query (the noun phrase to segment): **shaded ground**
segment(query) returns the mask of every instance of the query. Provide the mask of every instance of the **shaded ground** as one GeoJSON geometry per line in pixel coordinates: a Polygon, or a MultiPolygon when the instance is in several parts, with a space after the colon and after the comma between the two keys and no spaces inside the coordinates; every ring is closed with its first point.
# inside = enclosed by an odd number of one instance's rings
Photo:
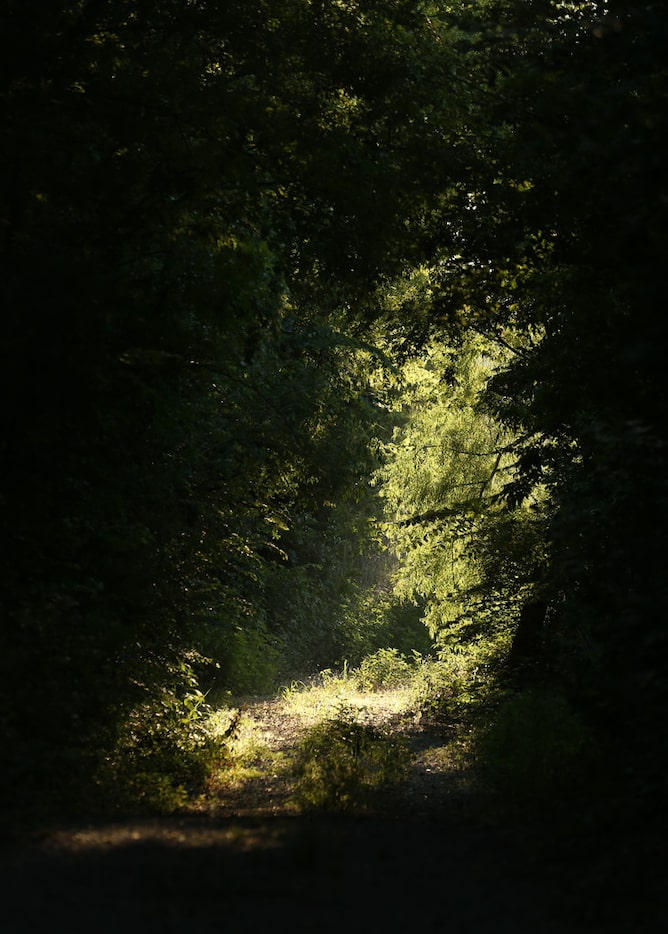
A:
{"type": "MultiPolygon", "coordinates": [[[[581,931],[615,934],[649,934],[661,929],[661,906],[648,906],[634,895],[634,879],[620,879],[618,864],[588,864],[587,853],[556,852],[542,842],[535,828],[499,827],[477,819],[477,795],[466,771],[443,771],[444,737],[441,730],[395,720],[413,746],[416,760],[408,781],[378,802],[378,808],[363,816],[296,816],[290,810],[285,780],[268,774],[254,780],[222,801],[217,815],[126,821],[57,829],[25,843],[4,847],[0,855],[1,900],[0,930],[4,934],[38,934],[65,931],[75,934],[163,934],[284,930],[297,933],[442,931],[460,934],[576,934],[581,931]],[[613,911],[602,910],[605,902],[615,906],[613,911]],[[620,900],[619,885],[628,889],[620,900]]],[[[266,701],[247,708],[274,750],[294,742],[299,725],[266,701]]]]}

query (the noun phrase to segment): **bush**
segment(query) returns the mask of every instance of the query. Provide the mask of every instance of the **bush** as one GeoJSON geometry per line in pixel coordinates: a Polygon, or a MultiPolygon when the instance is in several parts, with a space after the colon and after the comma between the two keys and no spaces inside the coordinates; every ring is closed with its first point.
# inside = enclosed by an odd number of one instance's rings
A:
{"type": "Polygon", "coordinates": [[[295,764],[296,781],[295,800],[302,809],[331,811],[342,810],[366,803],[374,790],[402,778],[408,765],[409,751],[404,740],[360,722],[356,711],[342,705],[334,717],[321,723],[306,734],[298,749],[295,764]]]}
{"type": "Polygon", "coordinates": [[[433,719],[445,719],[460,718],[466,711],[469,715],[476,708],[486,707],[496,688],[495,670],[496,666],[494,644],[490,643],[469,644],[462,648],[441,648],[437,656],[420,656],[414,652],[415,671],[411,681],[412,707],[416,714],[433,719]]]}
{"type": "Polygon", "coordinates": [[[492,787],[508,804],[519,804],[522,808],[536,804],[546,804],[576,788],[589,764],[589,751],[592,745],[590,732],[580,716],[561,694],[546,691],[532,690],[509,697],[498,709],[492,721],[479,735],[477,746],[479,761],[492,787]]]}
{"type": "Polygon", "coordinates": [[[407,683],[414,668],[408,660],[394,648],[383,648],[364,658],[361,663],[357,672],[358,681],[361,690],[380,690],[397,687],[407,683]]]}
{"type": "Polygon", "coordinates": [[[181,698],[166,693],[161,700],[152,699],[131,709],[120,731],[116,746],[96,775],[97,785],[104,796],[118,807],[143,812],[171,813],[182,809],[197,795],[204,791],[210,778],[229,757],[228,740],[236,724],[233,719],[227,733],[221,733],[212,722],[211,712],[200,691],[194,689],[181,698]]]}

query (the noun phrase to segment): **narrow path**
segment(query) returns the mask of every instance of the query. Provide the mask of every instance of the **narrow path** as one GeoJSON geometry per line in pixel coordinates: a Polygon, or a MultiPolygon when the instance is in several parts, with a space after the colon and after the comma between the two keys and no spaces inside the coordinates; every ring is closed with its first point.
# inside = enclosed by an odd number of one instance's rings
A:
{"type": "MultiPolygon", "coordinates": [[[[385,816],[420,815],[427,817],[433,814],[442,818],[446,810],[452,815],[453,810],[464,805],[470,796],[472,773],[461,761],[456,763],[449,749],[454,735],[443,726],[420,721],[397,710],[392,703],[392,693],[366,696],[358,716],[359,720],[384,731],[398,733],[408,742],[411,752],[411,765],[406,780],[396,787],[386,790],[378,802],[378,808],[385,816]]],[[[288,775],[283,771],[273,769],[270,761],[264,761],[261,749],[254,763],[257,774],[238,783],[233,783],[221,793],[219,802],[214,808],[216,816],[237,817],[295,816],[297,811],[291,800],[292,789],[288,775]]],[[[270,753],[289,754],[307,729],[324,715],[315,716],[308,711],[300,715],[286,711],[285,705],[276,699],[252,698],[240,703],[240,708],[245,724],[249,725],[258,740],[270,753]]]]}
{"type": "MultiPolygon", "coordinates": [[[[442,820],[446,813],[452,818],[469,804],[473,786],[473,769],[461,756],[457,760],[452,751],[456,736],[451,726],[416,719],[397,709],[392,692],[365,695],[359,703],[358,719],[378,729],[399,734],[407,741],[411,752],[411,764],[406,780],[395,787],[386,789],[377,803],[377,810],[385,816],[435,816],[442,820]]],[[[217,810],[218,816],[288,816],[296,813],[290,802],[291,786],[285,775],[263,767],[261,759],[257,762],[261,774],[235,787],[227,789],[217,810]]],[[[300,716],[286,711],[285,705],[276,699],[252,699],[241,703],[241,712],[256,734],[272,753],[290,753],[305,731],[323,716],[322,710],[315,717],[309,710],[300,716]]],[[[337,709],[333,703],[330,714],[337,709]]]]}
{"type": "MultiPolygon", "coordinates": [[[[267,930],[306,934],[411,934],[415,931],[472,934],[655,934],[632,912],[602,921],[594,896],[589,902],[577,888],[577,871],[514,832],[471,820],[472,788],[469,775],[443,771],[446,743],[441,729],[407,722],[388,709],[371,715],[407,734],[416,755],[408,781],[388,795],[379,812],[365,815],[299,816],[289,809],[286,782],[267,773],[222,803],[219,813],[147,820],[127,820],[60,829],[29,845],[0,851],[1,934],[210,934],[228,932],[255,934],[267,930]]],[[[255,700],[243,708],[273,750],[290,748],[305,725],[272,702],[255,700]]]]}

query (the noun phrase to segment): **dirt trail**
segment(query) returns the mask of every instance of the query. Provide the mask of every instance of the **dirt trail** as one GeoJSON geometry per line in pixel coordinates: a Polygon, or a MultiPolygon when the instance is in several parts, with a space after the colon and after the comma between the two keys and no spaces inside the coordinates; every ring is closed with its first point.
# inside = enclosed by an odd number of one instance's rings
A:
{"type": "MultiPolygon", "coordinates": [[[[538,847],[532,835],[476,822],[469,776],[442,772],[443,731],[394,719],[394,725],[408,736],[415,753],[415,765],[407,781],[374,814],[307,817],[290,813],[285,783],[270,775],[255,780],[222,803],[219,813],[65,827],[22,845],[3,848],[0,854],[0,933],[5,934],[216,934],[221,931],[252,934],[268,930],[305,934],[353,934],[437,932],[452,934],[572,934],[579,932],[635,934],[657,930],[629,912],[601,921],[596,904],[606,887],[600,885],[588,900],[578,890],[577,869],[538,847]]],[[[245,710],[275,749],[295,742],[300,724],[267,701],[248,704],[245,710]]]]}
{"type": "MultiPolygon", "coordinates": [[[[365,696],[363,706],[358,709],[357,719],[389,732],[397,732],[407,741],[411,751],[411,765],[406,781],[396,788],[387,789],[373,806],[374,813],[389,816],[405,815],[443,818],[446,812],[452,816],[468,804],[471,794],[471,771],[460,761],[456,763],[448,751],[453,739],[453,730],[445,726],[420,720],[396,710],[389,693],[365,696]]],[[[216,810],[217,816],[237,817],[280,816],[294,816],[297,812],[290,802],[291,788],[284,774],[276,774],[270,769],[262,769],[260,775],[226,791],[216,810]]],[[[287,713],[284,705],[274,699],[252,698],[240,705],[245,720],[253,724],[253,730],[271,752],[283,753],[295,747],[300,737],[317,718],[287,713]]]]}

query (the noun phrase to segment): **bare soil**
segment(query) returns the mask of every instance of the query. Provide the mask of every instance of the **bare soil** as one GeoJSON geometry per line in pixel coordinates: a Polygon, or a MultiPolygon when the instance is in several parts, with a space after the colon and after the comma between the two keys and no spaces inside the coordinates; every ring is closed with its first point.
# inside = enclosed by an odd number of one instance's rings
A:
{"type": "MultiPolygon", "coordinates": [[[[400,787],[389,789],[363,813],[304,816],[294,812],[286,779],[269,771],[233,789],[203,813],[148,819],[126,819],[53,827],[29,839],[13,838],[0,851],[0,933],[5,934],[177,934],[225,932],[248,934],[269,930],[305,934],[441,931],[450,934],[655,934],[667,919],[660,899],[648,906],[644,885],[632,877],[634,862],[600,861],[601,846],[583,833],[576,844],[562,839],[561,844],[528,821],[509,825],[489,820],[488,801],[467,767],[453,768],[446,749],[456,738],[444,725],[409,722],[385,710],[371,714],[406,736],[414,753],[411,773],[400,787]]],[[[274,702],[253,700],[244,707],[273,750],[287,749],[295,743],[303,726],[274,702]]]]}

